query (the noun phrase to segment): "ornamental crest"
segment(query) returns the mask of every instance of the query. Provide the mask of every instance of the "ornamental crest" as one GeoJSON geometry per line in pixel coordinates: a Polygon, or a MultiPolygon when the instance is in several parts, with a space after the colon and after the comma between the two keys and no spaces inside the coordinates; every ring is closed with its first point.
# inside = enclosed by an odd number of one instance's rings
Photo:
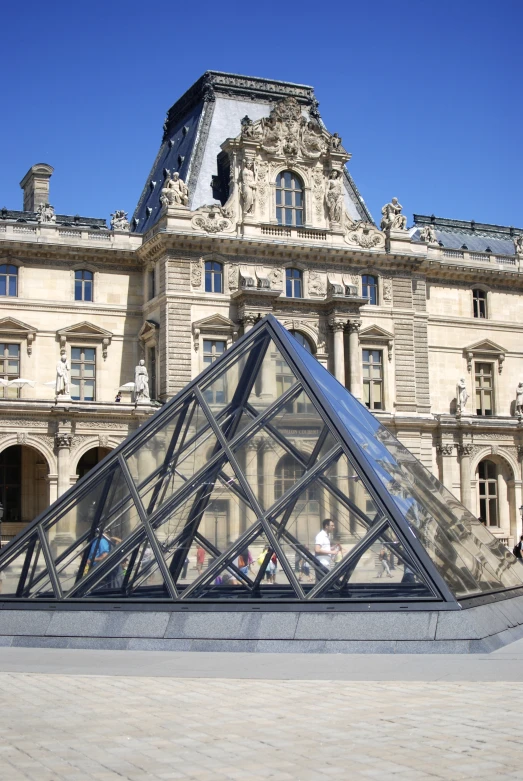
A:
{"type": "Polygon", "coordinates": [[[219,206],[212,205],[202,207],[192,220],[192,226],[196,229],[200,229],[212,234],[229,230],[232,224],[227,210],[219,206]]]}
{"type": "Polygon", "coordinates": [[[384,234],[380,231],[371,223],[361,221],[351,225],[345,235],[345,242],[356,245],[365,249],[373,249],[385,246],[385,239],[384,234]]]}

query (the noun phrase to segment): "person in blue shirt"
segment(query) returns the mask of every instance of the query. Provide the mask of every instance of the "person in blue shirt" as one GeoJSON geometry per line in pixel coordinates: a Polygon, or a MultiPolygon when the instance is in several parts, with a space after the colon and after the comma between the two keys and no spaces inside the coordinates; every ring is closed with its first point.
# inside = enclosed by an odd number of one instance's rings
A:
{"type": "Polygon", "coordinates": [[[97,537],[93,541],[89,553],[88,561],[90,568],[94,568],[99,564],[107,557],[111,550],[111,541],[109,537],[106,533],[103,533],[101,537],[97,537]]]}

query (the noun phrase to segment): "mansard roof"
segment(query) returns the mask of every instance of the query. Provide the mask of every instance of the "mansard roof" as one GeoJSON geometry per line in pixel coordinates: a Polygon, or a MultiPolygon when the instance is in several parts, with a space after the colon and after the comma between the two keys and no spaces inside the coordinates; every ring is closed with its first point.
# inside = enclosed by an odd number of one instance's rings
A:
{"type": "Polygon", "coordinates": [[[501,226],[470,221],[464,221],[438,217],[414,214],[414,225],[412,231],[412,239],[419,240],[420,230],[426,225],[431,225],[434,229],[441,246],[447,249],[467,249],[474,252],[489,252],[500,255],[515,255],[514,238],[519,235],[523,235],[523,228],[516,228],[509,226],[501,226]]]}
{"type": "MultiPolygon", "coordinates": [[[[193,210],[210,203],[219,203],[212,185],[213,178],[217,177],[217,159],[223,143],[229,138],[235,138],[241,133],[241,119],[247,115],[254,122],[268,116],[275,103],[285,98],[295,98],[308,116],[321,121],[313,88],[306,85],[207,70],[169,110],[164,125],[161,146],[137,205],[130,229],[142,233],[153,227],[161,213],[160,195],[165,179],[165,171],[177,172],[189,188],[189,208],[193,210]]],[[[345,188],[353,219],[373,221],[351,177],[345,169],[345,188]]]]}

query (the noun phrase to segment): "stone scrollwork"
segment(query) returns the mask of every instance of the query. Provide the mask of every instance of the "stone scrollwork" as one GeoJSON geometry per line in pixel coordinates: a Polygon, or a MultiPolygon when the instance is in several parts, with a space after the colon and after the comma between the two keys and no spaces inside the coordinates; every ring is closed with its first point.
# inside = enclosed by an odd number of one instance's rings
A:
{"type": "Polygon", "coordinates": [[[202,281],[202,264],[201,260],[196,260],[191,262],[191,285],[195,288],[200,288],[202,281]]]}
{"type": "Polygon", "coordinates": [[[392,303],[393,290],[392,285],[392,279],[387,277],[383,278],[383,301],[388,304],[392,303]]]}
{"type": "Polygon", "coordinates": [[[370,249],[383,248],[385,245],[385,235],[375,227],[372,223],[361,221],[351,225],[345,235],[345,242],[358,246],[364,249],[370,249]]]}
{"type": "Polygon", "coordinates": [[[315,206],[316,216],[319,221],[323,215],[323,208],[325,185],[325,179],[323,167],[318,167],[313,169],[312,176],[313,190],[313,194],[315,206]]]}
{"type": "Polygon", "coordinates": [[[438,444],[437,449],[438,453],[442,456],[446,456],[448,457],[454,455],[454,443],[443,443],[439,445],[438,444]]]}
{"type": "Polygon", "coordinates": [[[211,234],[222,232],[230,230],[232,224],[229,216],[229,212],[222,207],[214,204],[209,206],[204,206],[197,210],[196,216],[192,217],[192,225],[194,229],[199,229],[211,234]]]}
{"type": "Polygon", "coordinates": [[[260,209],[264,209],[266,204],[269,190],[268,174],[269,172],[269,163],[265,161],[259,161],[257,168],[257,193],[260,209]]]}
{"type": "Polygon", "coordinates": [[[66,448],[70,449],[72,444],[73,438],[70,433],[55,433],[55,444],[57,449],[66,448]]]}
{"type": "Polygon", "coordinates": [[[227,278],[228,280],[228,286],[230,291],[235,291],[238,287],[238,265],[234,264],[229,265],[227,278]]]}

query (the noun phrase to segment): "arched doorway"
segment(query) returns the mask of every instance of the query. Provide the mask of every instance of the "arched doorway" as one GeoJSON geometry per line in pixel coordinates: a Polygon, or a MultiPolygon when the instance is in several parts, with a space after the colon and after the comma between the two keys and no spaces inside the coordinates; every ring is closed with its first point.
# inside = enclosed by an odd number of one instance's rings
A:
{"type": "Polygon", "coordinates": [[[4,544],[18,534],[26,525],[47,508],[49,504],[49,467],[45,456],[33,447],[22,445],[13,445],[0,452],[0,500],[3,510],[1,529],[1,537],[4,544]]]}
{"type": "Polygon", "coordinates": [[[76,472],[79,479],[86,475],[89,471],[108,455],[110,448],[100,447],[94,447],[85,452],[79,460],[77,465],[76,472]]]}

